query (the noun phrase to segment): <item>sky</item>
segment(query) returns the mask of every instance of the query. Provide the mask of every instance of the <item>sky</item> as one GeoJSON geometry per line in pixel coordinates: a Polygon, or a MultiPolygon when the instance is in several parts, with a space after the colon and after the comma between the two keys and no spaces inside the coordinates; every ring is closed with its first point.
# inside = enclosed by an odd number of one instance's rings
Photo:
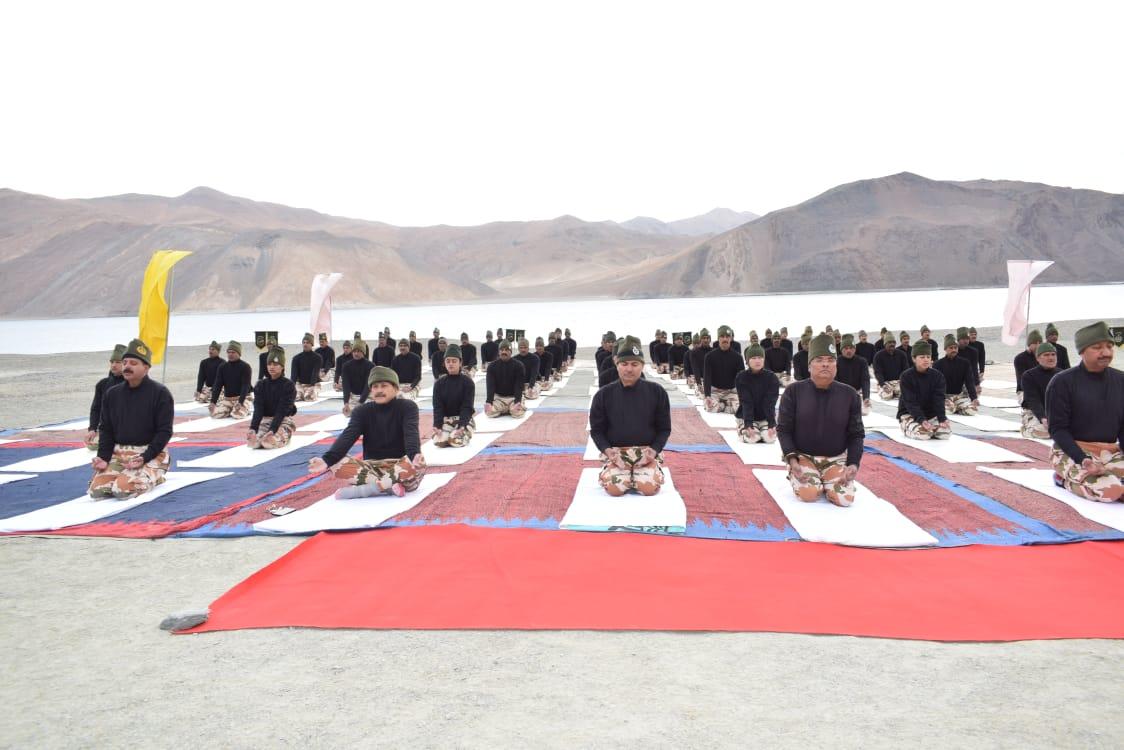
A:
{"type": "Polygon", "coordinates": [[[1121,94],[1120,30],[1124,27],[1124,4],[1072,2],[815,3],[515,2],[300,3],[280,2],[37,2],[0,9],[3,114],[0,118],[0,186],[66,199],[135,192],[176,196],[202,184],[235,195],[400,225],[466,224],[575,215],[587,220],[624,220],[640,214],[673,221],[721,206],[761,214],[806,200],[839,184],[910,170],[935,180],[1009,179],[1124,193],[1124,98],[1121,94]]]}

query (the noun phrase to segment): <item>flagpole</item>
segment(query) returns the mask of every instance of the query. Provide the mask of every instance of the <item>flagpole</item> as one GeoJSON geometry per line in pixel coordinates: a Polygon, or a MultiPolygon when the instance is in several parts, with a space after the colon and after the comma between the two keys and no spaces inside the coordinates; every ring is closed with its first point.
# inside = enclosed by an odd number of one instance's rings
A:
{"type": "Polygon", "coordinates": [[[1031,329],[1030,306],[1030,299],[1032,287],[1032,283],[1027,286],[1027,305],[1026,310],[1027,324],[1026,329],[1028,333],[1031,329]]]}
{"type": "Polygon", "coordinates": [[[174,276],[174,266],[169,271],[167,290],[167,294],[168,312],[166,322],[164,349],[164,358],[163,362],[161,382],[166,384],[166,371],[170,350],[169,343],[170,321],[172,302],[172,292],[174,276]]]}

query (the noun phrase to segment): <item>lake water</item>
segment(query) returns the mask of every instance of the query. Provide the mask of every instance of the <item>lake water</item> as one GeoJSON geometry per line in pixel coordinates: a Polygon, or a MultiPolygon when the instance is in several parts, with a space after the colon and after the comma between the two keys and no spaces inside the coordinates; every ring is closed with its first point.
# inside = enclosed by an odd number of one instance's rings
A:
{"type": "MultiPolygon", "coordinates": [[[[581,346],[595,346],[604,330],[635,334],[647,343],[656,327],[672,331],[731,325],[739,339],[748,339],[748,330],[785,325],[794,338],[809,324],[818,331],[828,324],[848,332],[864,328],[875,333],[883,326],[915,332],[923,323],[940,332],[962,325],[1001,326],[1006,288],[757,295],[675,299],[531,301],[344,309],[334,311],[333,339],[349,338],[356,329],[372,339],[385,325],[399,338],[416,329],[419,339],[428,339],[435,325],[447,336],[457,336],[465,330],[475,342],[483,339],[485,330],[501,327],[527,330],[529,336],[542,335],[556,327],[570,328],[581,346]]],[[[106,350],[137,335],[136,316],[124,317],[36,320],[0,320],[0,354],[30,354],[106,350]]],[[[278,330],[282,343],[297,342],[309,326],[309,312],[295,311],[175,314],[171,317],[170,346],[204,345],[213,339],[252,342],[254,330],[278,330]]],[[[1105,318],[1119,323],[1124,316],[1124,283],[1097,285],[1035,287],[1031,296],[1033,322],[1105,318]]]]}

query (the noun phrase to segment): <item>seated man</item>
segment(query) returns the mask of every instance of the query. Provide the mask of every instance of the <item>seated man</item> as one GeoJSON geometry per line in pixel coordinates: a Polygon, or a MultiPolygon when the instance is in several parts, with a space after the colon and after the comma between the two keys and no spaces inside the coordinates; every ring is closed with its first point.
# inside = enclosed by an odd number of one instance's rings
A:
{"type": "Polygon", "coordinates": [[[431,361],[434,354],[438,349],[441,338],[439,329],[435,327],[433,330],[433,337],[427,341],[427,356],[431,361]]]}
{"type": "Polygon", "coordinates": [[[315,475],[330,469],[336,478],[349,480],[350,486],[340,489],[336,496],[344,499],[359,498],[388,493],[401,497],[407,492],[417,489],[426,471],[426,465],[420,447],[418,406],[413,401],[397,398],[398,376],[389,368],[372,366],[369,372],[370,400],[356,407],[347,426],[324,455],[309,461],[309,472],[315,475]],[[361,436],[363,440],[363,460],[348,456],[347,452],[361,436]]]}
{"type": "Polygon", "coordinates": [[[430,364],[432,376],[436,380],[446,373],[444,367],[445,352],[448,346],[447,341],[444,337],[438,337],[436,346],[433,352],[430,356],[430,364]]]}
{"type": "Polygon", "coordinates": [[[246,404],[246,400],[252,400],[253,372],[249,364],[241,359],[242,347],[239,342],[232,340],[227,344],[227,360],[218,369],[210,400],[209,413],[215,420],[229,417],[238,420],[250,416],[250,406],[246,404]]]}
{"type": "Polygon", "coordinates": [[[392,340],[384,333],[380,333],[377,345],[371,358],[371,361],[374,366],[380,366],[389,367],[391,363],[396,355],[396,349],[392,340]]]}
{"type": "Polygon", "coordinates": [[[899,342],[898,348],[912,361],[913,354],[910,342],[910,335],[905,331],[900,331],[899,342]]]}
{"type": "Polygon", "coordinates": [[[351,341],[344,340],[341,346],[341,353],[336,361],[336,366],[334,371],[333,386],[335,391],[340,393],[343,389],[342,384],[342,368],[352,359],[351,348],[351,341]]]}
{"type": "Polygon", "coordinates": [[[1045,410],[1047,388],[1054,376],[1061,372],[1057,365],[1057,354],[1053,345],[1045,341],[1037,347],[1036,354],[1038,365],[1023,374],[1024,392],[1022,407],[1022,422],[1020,433],[1024,438],[1049,440],[1048,421],[1045,410]]]}
{"type": "MultiPolygon", "coordinates": [[[[351,360],[343,364],[340,370],[343,395],[342,413],[346,416],[350,415],[354,408],[366,401],[369,395],[369,376],[374,365],[366,357],[367,346],[360,338],[353,342],[351,350],[351,360]]],[[[397,396],[397,384],[394,390],[397,396]]]]}
{"type": "Polygon", "coordinates": [[[416,331],[412,330],[408,333],[408,337],[410,344],[410,351],[422,358],[422,352],[423,348],[421,342],[417,340],[416,331]]]}
{"type": "Polygon", "coordinates": [[[627,336],[620,341],[616,352],[618,380],[602,388],[594,395],[590,410],[590,437],[601,452],[602,469],[599,476],[600,485],[612,496],[621,496],[631,489],[649,497],[658,493],[664,481],[661,453],[671,433],[670,399],[662,386],[641,378],[644,364],[641,341],[637,337],[627,336]]]}
{"type": "Polygon", "coordinates": [[[1016,397],[1021,405],[1022,399],[1022,375],[1036,365],[1036,349],[1043,340],[1041,333],[1036,328],[1027,335],[1026,348],[1015,357],[1013,362],[1017,384],[1016,391],[1016,397]]]}
{"type": "Polygon", "coordinates": [[[543,341],[543,337],[537,337],[535,345],[535,356],[539,359],[538,382],[540,392],[544,393],[549,392],[552,388],[556,373],[553,354],[549,351],[543,341]]]}
{"type": "Polygon", "coordinates": [[[932,367],[931,347],[919,341],[913,347],[913,366],[902,373],[900,381],[900,397],[897,416],[904,435],[916,440],[937,439],[947,439],[951,433],[951,427],[947,419],[945,410],[946,384],[943,374],[932,367]]]}
{"type": "Polygon", "coordinates": [[[605,359],[612,359],[616,344],[616,336],[610,331],[603,335],[602,339],[601,348],[595,352],[595,369],[599,372],[604,366],[605,359]]]}
{"type": "Polygon", "coordinates": [[[978,376],[975,363],[968,358],[959,356],[959,344],[951,333],[944,338],[945,356],[933,365],[933,369],[941,372],[946,382],[946,413],[974,416],[978,413],[979,404],[975,381],[978,376]]]}
{"type": "Polygon", "coordinates": [[[909,357],[903,352],[897,350],[895,341],[891,333],[882,337],[883,347],[874,357],[873,370],[882,400],[890,400],[900,396],[900,380],[902,373],[909,369],[910,363],[909,357]]]}
{"type": "Polygon", "coordinates": [[[810,377],[786,388],[780,402],[777,431],[784,459],[788,465],[788,477],[796,497],[805,502],[813,502],[823,495],[836,506],[847,507],[853,503],[856,491],[855,481],[863,451],[864,432],[859,395],[853,388],[835,381],[836,359],[833,352],[833,336],[822,334],[809,341],[810,377]]]}
{"type": "Polygon", "coordinates": [[[855,346],[857,356],[861,357],[870,365],[873,361],[876,351],[874,345],[868,341],[868,333],[864,330],[858,331],[858,340],[855,346]]]}
{"type": "Polygon", "coordinates": [[[685,346],[682,334],[676,334],[673,339],[674,343],[668,350],[668,358],[671,377],[674,380],[680,380],[684,379],[684,365],[688,351],[687,345],[685,346]]]}
{"type": "Polygon", "coordinates": [[[519,354],[513,358],[523,366],[525,375],[524,390],[523,396],[525,400],[530,401],[539,398],[541,391],[538,380],[541,367],[540,357],[530,351],[529,343],[526,338],[520,338],[518,344],[519,354]]]}
{"type": "Polygon", "coordinates": [[[978,359],[979,355],[976,349],[970,345],[970,336],[968,327],[959,327],[956,332],[957,348],[957,357],[961,359],[966,360],[969,364],[969,369],[974,385],[978,392],[980,381],[980,373],[982,373],[982,368],[978,359]]]}
{"type": "Polygon", "coordinates": [[[197,383],[194,395],[194,400],[199,403],[209,403],[217,372],[223,361],[220,357],[221,345],[216,341],[212,341],[208,348],[208,357],[200,361],[197,376],[197,383]]]}
{"type": "Polygon", "coordinates": [[[706,356],[712,351],[710,334],[708,328],[702,328],[698,335],[699,340],[688,355],[691,373],[688,384],[693,387],[697,395],[702,395],[704,390],[705,360],[706,356]]]}
{"type": "Polygon", "coordinates": [[[866,360],[857,354],[857,348],[851,333],[841,336],[840,347],[840,352],[842,356],[837,359],[836,380],[855,389],[862,397],[862,415],[868,415],[870,410],[870,377],[868,364],[866,360]]]}
{"type": "Polygon", "coordinates": [[[718,328],[718,348],[711,350],[707,353],[703,362],[703,391],[706,412],[738,414],[739,410],[738,398],[735,383],[736,376],[744,369],[741,355],[732,349],[733,333],[729,326],[723,325],[718,328]]]}
{"type": "Polygon", "coordinates": [[[1051,344],[1055,350],[1057,363],[1056,367],[1061,370],[1065,370],[1071,367],[1067,348],[1058,342],[1059,336],[1059,331],[1053,322],[1047,324],[1045,331],[1045,343],[1051,344]]]}
{"type": "MultiPolygon", "coordinates": [[[[979,377],[976,382],[982,380],[985,369],[986,361],[985,362],[986,348],[983,342],[978,340],[978,333],[976,327],[968,327],[968,345],[976,354],[979,377]]],[[[965,343],[961,340],[959,345],[963,348],[965,343]]]]}
{"type": "Polygon", "coordinates": [[[654,355],[653,363],[656,367],[657,372],[661,374],[670,374],[670,356],[669,358],[670,345],[667,341],[667,332],[661,330],[657,339],[657,343],[654,350],[654,355]]]}
{"type": "Polygon", "coordinates": [[[1103,502],[1124,501],[1124,373],[1111,367],[1114,354],[1111,332],[1103,321],[1079,329],[1075,335],[1075,346],[1080,358],[1077,365],[1056,375],[1050,382],[1046,394],[1046,412],[1050,437],[1055,441],[1050,460],[1056,473],[1055,482],[1077,496],[1103,502]]]}
{"type": "Polygon", "coordinates": [[[772,334],[772,342],[769,349],[764,350],[764,361],[767,368],[776,375],[781,385],[788,386],[792,381],[792,355],[782,346],[780,332],[778,331],[772,334]]]}
{"type": "Polygon", "coordinates": [[[420,357],[410,349],[410,340],[403,338],[398,343],[398,353],[391,363],[391,367],[399,377],[400,387],[397,398],[407,398],[416,400],[422,375],[422,363],[420,357]]]}
{"type": "Polygon", "coordinates": [[[142,340],[132,339],[124,353],[122,372],[124,382],[109,388],[104,396],[101,413],[97,456],[91,461],[94,473],[88,488],[89,497],[96,499],[129,499],[148,491],[164,482],[170,462],[166,447],[172,435],[174,411],[172,395],[166,387],[148,377],[152,354],[142,340]]]}
{"type": "Polygon", "coordinates": [[[84,441],[86,447],[90,450],[97,450],[101,411],[105,392],[110,388],[124,382],[124,378],[122,374],[124,354],[128,347],[119,344],[114,347],[109,360],[110,369],[106,377],[99,380],[95,387],[95,392],[90,409],[90,418],[86,435],[84,441]]]}
{"type": "Polygon", "coordinates": [[[551,355],[551,378],[556,381],[561,380],[568,365],[564,349],[560,342],[561,336],[561,331],[549,335],[544,350],[551,355]]]}
{"type": "Polygon", "coordinates": [[[577,346],[576,340],[572,338],[571,330],[567,327],[564,332],[564,338],[560,343],[566,356],[567,366],[571,366],[576,358],[577,346]]]}
{"type": "Polygon", "coordinates": [[[317,335],[320,346],[314,351],[321,357],[322,363],[320,377],[320,381],[334,380],[334,374],[336,355],[334,349],[329,345],[329,341],[326,333],[321,332],[317,335]]]}
{"type": "Polygon", "coordinates": [[[478,366],[477,349],[475,345],[470,342],[467,332],[462,332],[460,336],[460,343],[459,347],[461,354],[461,371],[470,378],[474,377],[478,366]]]}
{"type": "Polygon", "coordinates": [[[522,402],[524,392],[525,372],[522,364],[511,356],[511,343],[505,339],[499,342],[499,358],[489,366],[486,375],[486,393],[485,414],[490,417],[496,417],[508,414],[513,417],[521,417],[527,412],[522,402]]]}
{"type": "Polygon", "coordinates": [[[433,428],[432,437],[435,444],[440,447],[462,447],[468,444],[475,432],[474,411],[475,386],[472,378],[462,371],[462,351],[457,344],[447,346],[445,366],[447,374],[438,379],[433,388],[433,428]]]}
{"type": "MultiPolygon", "coordinates": [[[[313,349],[314,340],[311,333],[306,333],[302,338],[302,351],[295,356],[291,364],[291,378],[296,390],[296,398],[300,401],[315,401],[319,396],[319,390],[320,374],[323,369],[323,360],[313,349]]],[[[271,360],[267,359],[267,370],[271,360]]],[[[273,357],[272,350],[269,357],[273,357]]]]}
{"type": "Polygon", "coordinates": [[[486,341],[480,346],[480,354],[481,366],[486,370],[491,362],[495,361],[498,357],[499,350],[498,345],[493,339],[493,334],[489,329],[486,333],[486,341]]]}
{"type": "Polygon", "coordinates": [[[796,353],[792,355],[793,376],[793,380],[797,381],[810,379],[810,366],[809,348],[812,337],[812,333],[805,333],[799,340],[796,353]]]}
{"type": "Polygon", "coordinates": [[[765,367],[766,356],[767,352],[758,344],[752,344],[745,349],[746,370],[739,372],[735,379],[735,383],[740,411],[739,416],[740,426],[738,432],[740,439],[747,443],[767,442],[772,443],[776,441],[776,408],[780,385],[779,381],[775,373],[765,367]]]}
{"type": "MultiPolygon", "coordinates": [[[[281,348],[273,348],[267,354],[267,377],[258,381],[254,389],[253,415],[245,442],[250,449],[277,449],[288,444],[296,428],[293,418],[297,411],[295,404],[297,390],[294,382],[284,377],[285,355],[281,348]]],[[[309,334],[307,351],[311,353],[311,338],[309,334]]]]}

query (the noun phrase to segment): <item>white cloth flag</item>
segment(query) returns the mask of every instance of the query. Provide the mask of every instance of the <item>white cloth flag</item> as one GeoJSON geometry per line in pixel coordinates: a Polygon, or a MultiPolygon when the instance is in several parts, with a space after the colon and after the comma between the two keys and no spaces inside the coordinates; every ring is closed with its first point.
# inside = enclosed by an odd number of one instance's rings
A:
{"type": "Polygon", "coordinates": [[[1027,316],[1027,306],[1032,281],[1054,263],[1051,261],[1007,260],[1009,281],[1008,296],[1003,315],[1003,326],[1001,336],[1003,343],[1009,346],[1017,344],[1028,323],[1027,316]]]}
{"type": "Polygon", "coordinates": [[[311,287],[310,310],[310,326],[309,330],[315,338],[320,333],[325,333],[330,342],[332,338],[332,306],[330,294],[333,287],[342,277],[342,273],[331,273],[329,274],[317,274],[313,279],[311,287]]]}

